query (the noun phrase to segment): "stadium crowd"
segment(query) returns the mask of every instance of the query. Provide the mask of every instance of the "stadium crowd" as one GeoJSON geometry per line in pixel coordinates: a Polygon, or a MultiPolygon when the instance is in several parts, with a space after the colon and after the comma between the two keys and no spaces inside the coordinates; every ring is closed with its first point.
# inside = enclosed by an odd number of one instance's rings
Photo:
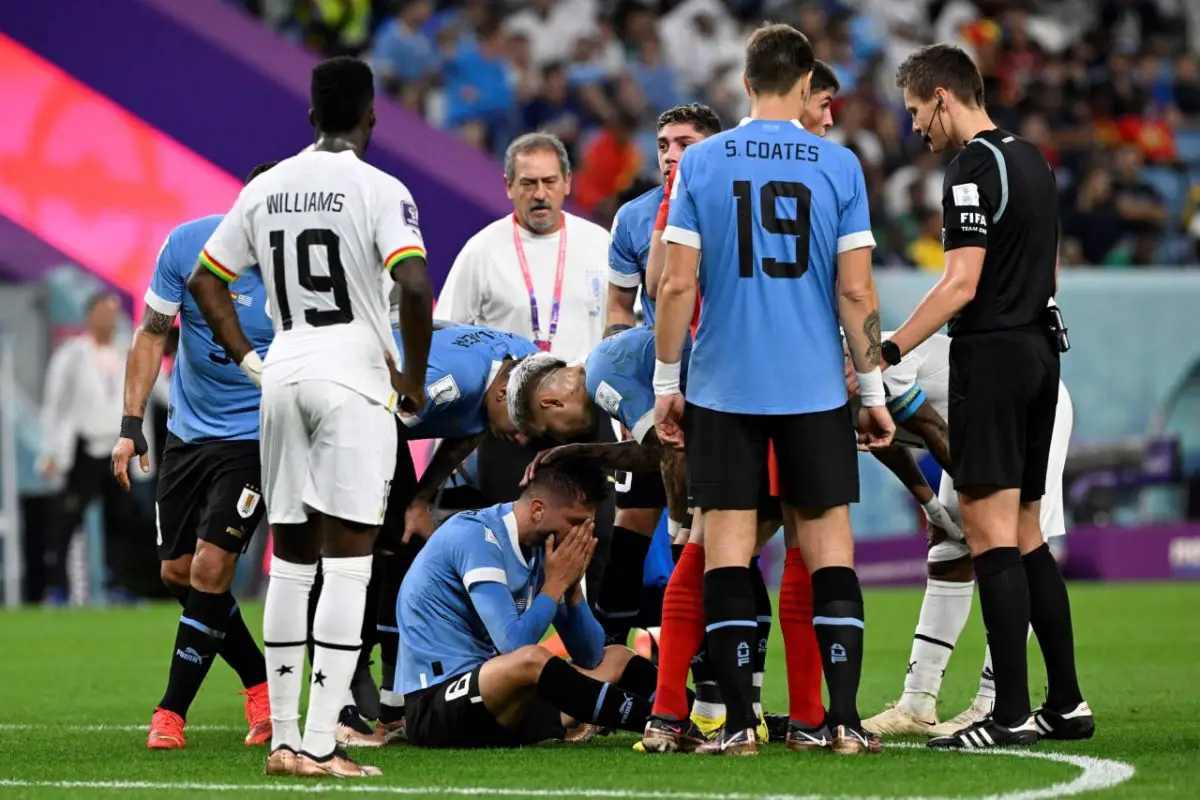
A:
{"type": "Polygon", "coordinates": [[[1197,12],[1174,0],[816,0],[810,2],[689,0],[535,0],[503,3],[476,0],[229,0],[323,55],[350,53],[368,58],[387,92],[434,124],[496,154],[518,133],[540,129],[555,133],[567,144],[577,168],[572,199],[575,206],[605,224],[620,204],[656,182],[654,122],[658,110],[695,99],[713,106],[727,123],[746,115],[739,60],[741,43],[763,17],[791,23],[811,37],[818,57],[833,65],[841,85],[831,137],[857,151],[866,172],[877,241],[876,265],[941,270],[939,182],[946,159],[922,152],[891,84],[900,59],[914,48],[935,41],[958,43],[974,55],[984,75],[989,108],[998,123],[1039,143],[1058,176],[1065,239],[1062,257],[1065,265],[1137,266],[1192,263],[1200,246],[1200,190],[1200,69],[1196,60],[1197,12]]]}

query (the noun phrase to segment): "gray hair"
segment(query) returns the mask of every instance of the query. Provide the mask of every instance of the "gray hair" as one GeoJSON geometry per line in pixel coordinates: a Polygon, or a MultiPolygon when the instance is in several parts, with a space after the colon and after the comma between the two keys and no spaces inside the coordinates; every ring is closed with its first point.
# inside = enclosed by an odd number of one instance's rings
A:
{"type": "Polygon", "coordinates": [[[558,137],[552,134],[540,131],[521,135],[513,140],[506,149],[504,159],[504,172],[506,180],[510,183],[515,179],[515,158],[519,155],[540,150],[552,151],[557,155],[561,171],[564,176],[571,172],[570,160],[564,144],[558,137]]]}
{"type": "Polygon", "coordinates": [[[511,421],[518,431],[527,436],[532,435],[534,395],[543,380],[552,372],[567,366],[565,361],[549,353],[539,352],[523,358],[512,370],[509,376],[507,386],[507,403],[511,421]]]}

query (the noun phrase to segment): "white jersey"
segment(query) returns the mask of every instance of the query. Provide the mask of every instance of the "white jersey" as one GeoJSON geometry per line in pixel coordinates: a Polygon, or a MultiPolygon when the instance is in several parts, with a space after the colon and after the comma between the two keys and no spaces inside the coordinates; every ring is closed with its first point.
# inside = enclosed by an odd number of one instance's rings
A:
{"type": "MultiPolygon", "coordinates": [[[[889,367],[882,372],[889,410],[896,422],[902,422],[910,416],[923,401],[929,402],[944,420],[948,419],[949,360],[950,338],[938,332],[919,345],[901,359],[900,363],[889,367]]],[[[924,448],[924,443],[916,436],[898,426],[895,439],[901,445],[924,448]]],[[[883,334],[884,341],[894,335],[893,330],[883,334]]]]}
{"type": "Polygon", "coordinates": [[[388,273],[405,258],[426,256],[413,197],[401,182],[359,159],[353,152],[307,151],[285,160],[247,184],[204,248],[200,260],[213,272],[229,282],[255,263],[261,265],[276,334],[264,364],[263,384],[279,386],[306,380],[326,380],[345,386],[387,407],[393,398],[384,352],[400,362],[389,320],[388,273]]]}

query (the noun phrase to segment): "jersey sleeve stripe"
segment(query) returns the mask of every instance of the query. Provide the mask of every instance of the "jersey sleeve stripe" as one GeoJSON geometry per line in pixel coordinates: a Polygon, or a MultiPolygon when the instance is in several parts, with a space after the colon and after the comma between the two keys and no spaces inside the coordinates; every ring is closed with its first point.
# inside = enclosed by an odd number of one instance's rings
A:
{"type": "Polygon", "coordinates": [[[463,577],[463,584],[465,588],[469,590],[475,583],[492,582],[500,583],[507,585],[507,577],[504,570],[496,567],[480,567],[467,571],[463,577]]]}
{"type": "Polygon", "coordinates": [[[144,299],[144,304],[160,314],[173,317],[177,314],[181,304],[167,300],[156,294],[153,290],[148,288],[145,294],[144,299]]]}
{"type": "Polygon", "coordinates": [[[633,437],[639,444],[642,443],[646,435],[654,426],[654,414],[652,409],[644,414],[636,423],[631,431],[633,437]]]}
{"type": "Polygon", "coordinates": [[[844,235],[837,240],[837,253],[839,254],[853,250],[868,247],[874,247],[876,243],[873,233],[869,230],[844,235]]]}
{"type": "Polygon", "coordinates": [[[610,267],[609,276],[609,283],[622,288],[631,289],[636,289],[641,285],[642,277],[640,273],[625,273],[610,267]]]}
{"type": "Polygon", "coordinates": [[[237,276],[230,270],[221,264],[206,250],[202,250],[199,257],[200,262],[210,271],[215,275],[227,283],[233,282],[237,276]]]}
{"type": "Polygon", "coordinates": [[[417,257],[426,258],[426,251],[422,247],[413,245],[399,248],[391,253],[385,260],[385,267],[389,272],[393,270],[395,266],[402,261],[412,257],[417,257]]]}
{"type": "Polygon", "coordinates": [[[664,242],[680,244],[697,250],[701,249],[701,238],[699,233],[675,226],[668,225],[665,229],[662,236],[662,241],[664,242]]]}

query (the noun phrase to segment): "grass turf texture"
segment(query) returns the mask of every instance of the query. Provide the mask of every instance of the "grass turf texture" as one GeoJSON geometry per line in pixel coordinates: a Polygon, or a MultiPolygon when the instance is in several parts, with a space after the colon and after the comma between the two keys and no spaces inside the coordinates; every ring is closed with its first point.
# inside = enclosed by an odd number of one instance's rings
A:
{"type": "MultiPolygon", "coordinates": [[[[128,610],[28,611],[0,616],[0,797],[63,798],[91,795],[168,798],[288,796],[295,790],[350,791],[370,786],[372,795],[394,789],[405,796],[524,795],[516,790],[551,791],[562,797],[716,797],[728,794],[823,797],[993,797],[1070,782],[1081,774],[1077,766],[1052,761],[895,748],[877,757],[838,758],[828,754],[792,754],[782,744],[769,745],[758,759],[709,759],[693,756],[647,756],[630,751],[633,735],[615,735],[578,746],[551,744],[519,751],[430,752],[405,746],[360,752],[363,761],[384,768],[383,779],[339,783],[268,780],[261,772],[267,750],[242,746],[244,727],[236,678],[223,662],[216,664],[191,713],[186,751],[153,753],[144,748],[145,733],[130,726],[146,725],[162,690],[179,607],[156,605],[128,610]],[[143,781],[155,786],[138,789],[127,783],[143,781]],[[121,782],[104,790],[92,782],[121,782]]],[[[1042,743],[1032,750],[1120,760],[1137,768],[1132,780],[1088,795],[1117,798],[1196,797],[1200,783],[1200,692],[1195,683],[1200,655],[1200,623],[1196,615],[1199,588],[1183,585],[1072,586],[1078,655],[1084,691],[1098,718],[1098,737],[1085,743],[1042,743]]],[[[860,703],[865,717],[899,696],[921,595],[918,589],[867,592],[867,652],[860,703]]],[[[977,605],[946,675],[939,713],[948,717],[966,707],[974,693],[982,660],[983,636],[977,605]]],[[[782,641],[774,629],[763,699],[769,711],[787,711],[782,641]]],[[[1044,676],[1034,643],[1031,647],[1031,682],[1041,688],[1044,676]]],[[[258,608],[245,608],[253,632],[259,632],[258,608]]]]}

